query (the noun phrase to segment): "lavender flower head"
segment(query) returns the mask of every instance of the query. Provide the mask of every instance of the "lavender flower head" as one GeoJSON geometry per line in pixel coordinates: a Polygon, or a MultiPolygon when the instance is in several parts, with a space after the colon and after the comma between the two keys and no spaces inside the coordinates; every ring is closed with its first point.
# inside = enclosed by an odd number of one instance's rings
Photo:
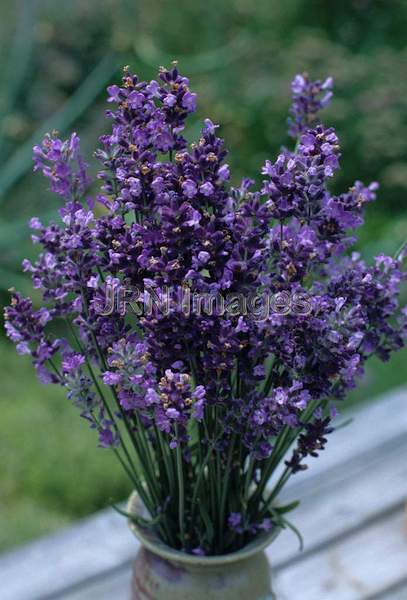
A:
{"type": "Polygon", "coordinates": [[[292,116],[289,119],[289,134],[292,138],[296,139],[314,124],[320,110],[327,106],[333,97],[333,80],[331,76],[322,81],[318,80],[312,81],[307,73],[296,75],[291,85],[293,101],[290,111],[292,116]]]}
{"type": "Polygon", "coordinates": [[[86,164],[83,160],[79,152],[79,138],[74,132],[69,139],[65,141],[59,139],[56,132],[45,136],[41,146],[35,146],[33,150],[34,170],[41,170],[44,176],[50,179],[51,183],[51,190],[61,196],[66,200],[74,198],[80,198],[84,193],[90,181],[87,175],[86,168],[86,164]]]}

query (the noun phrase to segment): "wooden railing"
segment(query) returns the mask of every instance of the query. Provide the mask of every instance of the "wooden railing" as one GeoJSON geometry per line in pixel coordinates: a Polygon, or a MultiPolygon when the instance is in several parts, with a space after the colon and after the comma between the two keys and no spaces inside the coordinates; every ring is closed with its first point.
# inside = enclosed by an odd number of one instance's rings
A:
{"type": "MultiPolygon", "coordinates": [[[[268,550],[278,600],[407,600],[407,527],[405,515],[405,504],[407,497],[407,388],[401,388],[354,412],[354,420],[350,425],[333,433],[325,450],[318,459],[308,459],[310,469],[295,476],[287,487],[284,500],[302,499],[300,506],[291,517],[304,536],[305,550],[299,554],[296,537],[285,531],[268,550]]],[[[0,600],[128,600],[131,565],[137,549],[137,543],[128,530],[124,519],[111,510],[106,510],[55,534],[22,547],[0,557],[0,600]]]]}

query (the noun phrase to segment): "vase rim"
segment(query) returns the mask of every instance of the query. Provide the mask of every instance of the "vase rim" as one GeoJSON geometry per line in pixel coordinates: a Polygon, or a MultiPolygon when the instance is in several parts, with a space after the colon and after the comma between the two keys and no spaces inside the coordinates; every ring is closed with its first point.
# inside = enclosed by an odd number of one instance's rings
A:
{"type": "MultiPolygon", "coordinates": [[[[163,542],[153,533],[146,528],[139,526],[133,520],[128,519],[129,528],[145,548],[164,559],[190,566],[219,566],[238,562],[249,558],[264,550],[281,532],[281,528],[276,526],[270,532],[263,532],[258,535],[243,548],[234,552],[220,555],[202,556],[189,554],[172,548],[163,542]]],[[[140,513],[140,501],[139,496],[135,490],[130,496],[127,503],[127,513],[134,514],[140,513]]]]}

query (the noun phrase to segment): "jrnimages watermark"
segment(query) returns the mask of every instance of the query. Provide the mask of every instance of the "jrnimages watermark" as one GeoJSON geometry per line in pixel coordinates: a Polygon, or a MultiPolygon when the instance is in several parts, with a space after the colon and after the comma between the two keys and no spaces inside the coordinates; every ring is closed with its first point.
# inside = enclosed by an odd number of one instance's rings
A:
{"type": "Polygon", "coordinates": [[[185,284],[176,288],[164,286],[160,288],[146,286],[142,287],[108,283],[105,287],[104,294],[104,302],[100,301],[95,307],[99,315],[107,316],[115,313],[123,316],[129,312],[138,316],[147,316],[159,313],[163,315],[168,315],[174,311],[181,312],[186,316],[194,315],[219,316],[248,316],[257,321],[263,321],[274,315],[286,315],[309,316],[312,311],[312,297],[305,292],[295,292],[281,291],[274,294],[267,290],[255,291],[247,293],[196,292],[185,284]]]}

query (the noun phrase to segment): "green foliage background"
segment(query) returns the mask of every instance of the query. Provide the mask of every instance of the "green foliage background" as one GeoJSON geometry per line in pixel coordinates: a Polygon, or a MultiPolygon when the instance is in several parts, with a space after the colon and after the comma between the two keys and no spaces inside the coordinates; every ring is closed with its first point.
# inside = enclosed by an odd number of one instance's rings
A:
{"type": "MultiPolygon", "coordinates": [[[[33,255],[26,221],[34,214],[49,220],[56,212],[60,202],[46,190],[46,181],[31,172],[31,148],[47,130],[55,128],[63,134],[74,128],[80,134],[85,152],[89,157],[104,129],[104,89],[109,82],[119,79],[122,64],[128,64],[145,79],[155,77],[157,66],[178,58],[180,69],[191,78],[191,85],[199,94],[199,109],[190,134],[196,134],[205,115],[222,124],[222,134],[229,147],[235,182],[244,174],[258,179],[263,159],[273,157],[283,143],[287,143],[286,124],[290,80],[296,72],[307,71],[314,77],[334,76],[336,95],[331,107],[325,111],[324,119],[337,128],[343,145],[342,171],[334,183],[335,189],[346,189],[356,179],[381,181],[379,201],[371,207],[358,245],[367,258],[381,251],[393,253],[407,236],[407,76],[407,49],[406,45],[407,3],[402,0],[220,0],[159,0],[155,2],[122,0],[0,0],[0,294],[4,303],[11,284],[27,293],[31,285],[19,269],[23,257],[33,255]]],[[[8,341],[0,341],[0,457],[0,550],[54,529],[126,495],[130,487],[108,451],[96,450],[96,439],[58,389],[38,385],[28,362],[18,357],[8,341]]],[[[351,395],[348,403],[367,399],[405,381],[406,352],[402,352],[386,365],[372,363],[359,390],[351,395]]]]}

